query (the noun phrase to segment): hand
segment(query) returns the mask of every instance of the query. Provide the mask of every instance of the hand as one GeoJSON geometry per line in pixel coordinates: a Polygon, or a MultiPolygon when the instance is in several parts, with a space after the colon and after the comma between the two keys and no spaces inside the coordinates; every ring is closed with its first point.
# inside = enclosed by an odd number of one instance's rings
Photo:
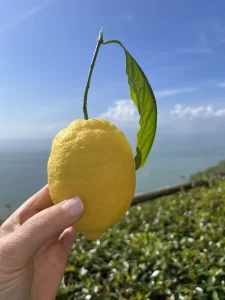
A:
{"type": "Polygon", "coordinates": [[[77,197],[53,206],[49,193],[48,186],[46,186],[27,201],[3,223],[0,229],[0,300],[51,300],[55,299],[60,284],[65,270],[68,255],[71,247],[75,239],[75,230],[72,226],[83,215],[83,205],[80,199],[77,197]]]}

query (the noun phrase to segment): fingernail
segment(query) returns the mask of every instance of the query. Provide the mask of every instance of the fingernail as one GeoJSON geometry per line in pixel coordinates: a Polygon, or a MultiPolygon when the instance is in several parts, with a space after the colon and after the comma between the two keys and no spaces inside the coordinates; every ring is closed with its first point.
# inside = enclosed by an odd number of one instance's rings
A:
{"type": "Polygon", "coordinates": [[[62,205],[62,209],[71,216],[73,217],[77,217],[78,218],[83,214],[84,208],[83,204],[80,198],[79,197],[75,197],[68,200],[62,205]]]}

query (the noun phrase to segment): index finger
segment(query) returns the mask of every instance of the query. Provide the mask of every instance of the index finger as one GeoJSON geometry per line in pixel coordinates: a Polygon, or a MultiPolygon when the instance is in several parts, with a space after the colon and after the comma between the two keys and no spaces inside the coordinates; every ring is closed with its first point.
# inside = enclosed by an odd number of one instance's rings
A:
{"type": "Polygon", "coordinates": [[[3,224],[1,228],[5,233],[9,233],[14,231],[16,227],[18,227],[28,220],[30,218],[39,212],[53,205],[53,203],[49,192],[48,185],[45,185],[41,190],[36,193],[20,206],[3,224]]]}

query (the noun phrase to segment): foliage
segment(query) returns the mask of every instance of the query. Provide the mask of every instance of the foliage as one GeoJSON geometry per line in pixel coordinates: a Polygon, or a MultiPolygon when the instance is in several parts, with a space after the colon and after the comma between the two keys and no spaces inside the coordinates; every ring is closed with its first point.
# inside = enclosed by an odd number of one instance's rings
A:
{"type": "Polygon", "coordinates": [[[222,160],[215,166],[210,167],[205,170],[201,171],[196,173],[191,176],[191,180],[194,180],[202,178],[218,178],[218,176],[225,176],[225,160],[222,160]]]}
{"type": "Polygon", "coordinates": [[[222,181],[218,183],[213,183],[210,188],[196,188],[187,193],[183,192],[175,195],[155,200],[140,206],[132,207],[126,215],[114,228],[109,230],[97,242],[87,242],[84,237],[79,236],[71,251],[63,282],[57,296],[57,300],[88,299],[141,299],[182,299],[186,300],[193,299],[225,299],[225,256],[224,252],[225,244],[225,182],[222,181]]]}
{"type": "Polygon", "coordinates": [[[130,90],[130,98],[134,103],[137,108],[140,117],[139,122],[140,128],[137,134],[137,138],[136,153],[134,161],[135,161],[135,169],[137,170],[145,165],[153,143],[155,138],[156,131],[157,125],[157,106],[155,96],[148,80],[146,76],[140,66],[131,54],[127,50],[120,41],[116,40],[110,40],[104,41],[103,36],[103,32],[101,28],[98,38],[97,43],[90,67],[86,86],[84,94],[83,111],[85,120],[88,120],[87,104],[88,92],[90,87],[91,79],[93,71],[99,51],[101,45],[105,45],[115,43],[121,46],[124,52],[126,59],[126,74],[128,78],[128,83],[130,90]]]}
{"type": "Polygon", "coordinates": [[[120,45],[123,49],[126,57],[126,73],[128,78],[128,82],[130,89],[130,97],[134,103],[138,110],[140,116],[139,121],[140,128],[137,134],[137,144],[136,149],[135,164],[136,170],[144,166],[146,162],[155,138],[156,131],[157,125],[157,106],[155,96],[148,80],[146,76],[140,66],[133,57],[122,44],[119,40],[109,40],[102,43],[104,44],[115,43],[120,45]]]}

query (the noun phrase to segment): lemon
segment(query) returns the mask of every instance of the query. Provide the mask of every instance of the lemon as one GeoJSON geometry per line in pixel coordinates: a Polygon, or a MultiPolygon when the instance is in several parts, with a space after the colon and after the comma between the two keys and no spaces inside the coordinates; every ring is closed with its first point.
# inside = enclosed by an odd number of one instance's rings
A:
{"type": "Polygon", "coordinates": [[[52,147],[48,163],[48,181],[50,194],[54,203],[58,203],[77,195],[81,198],[84,204],[84,214],[75,226],[88,240],[97,240],[103,232],[120,220],[130,206],[135,190],[136,181],[134,161],[131,147],[124,134],[114,124],[102,119],[89,119],[87,120],[75,120],[66,128],[60,131],[53,140],[52,147]]]}

